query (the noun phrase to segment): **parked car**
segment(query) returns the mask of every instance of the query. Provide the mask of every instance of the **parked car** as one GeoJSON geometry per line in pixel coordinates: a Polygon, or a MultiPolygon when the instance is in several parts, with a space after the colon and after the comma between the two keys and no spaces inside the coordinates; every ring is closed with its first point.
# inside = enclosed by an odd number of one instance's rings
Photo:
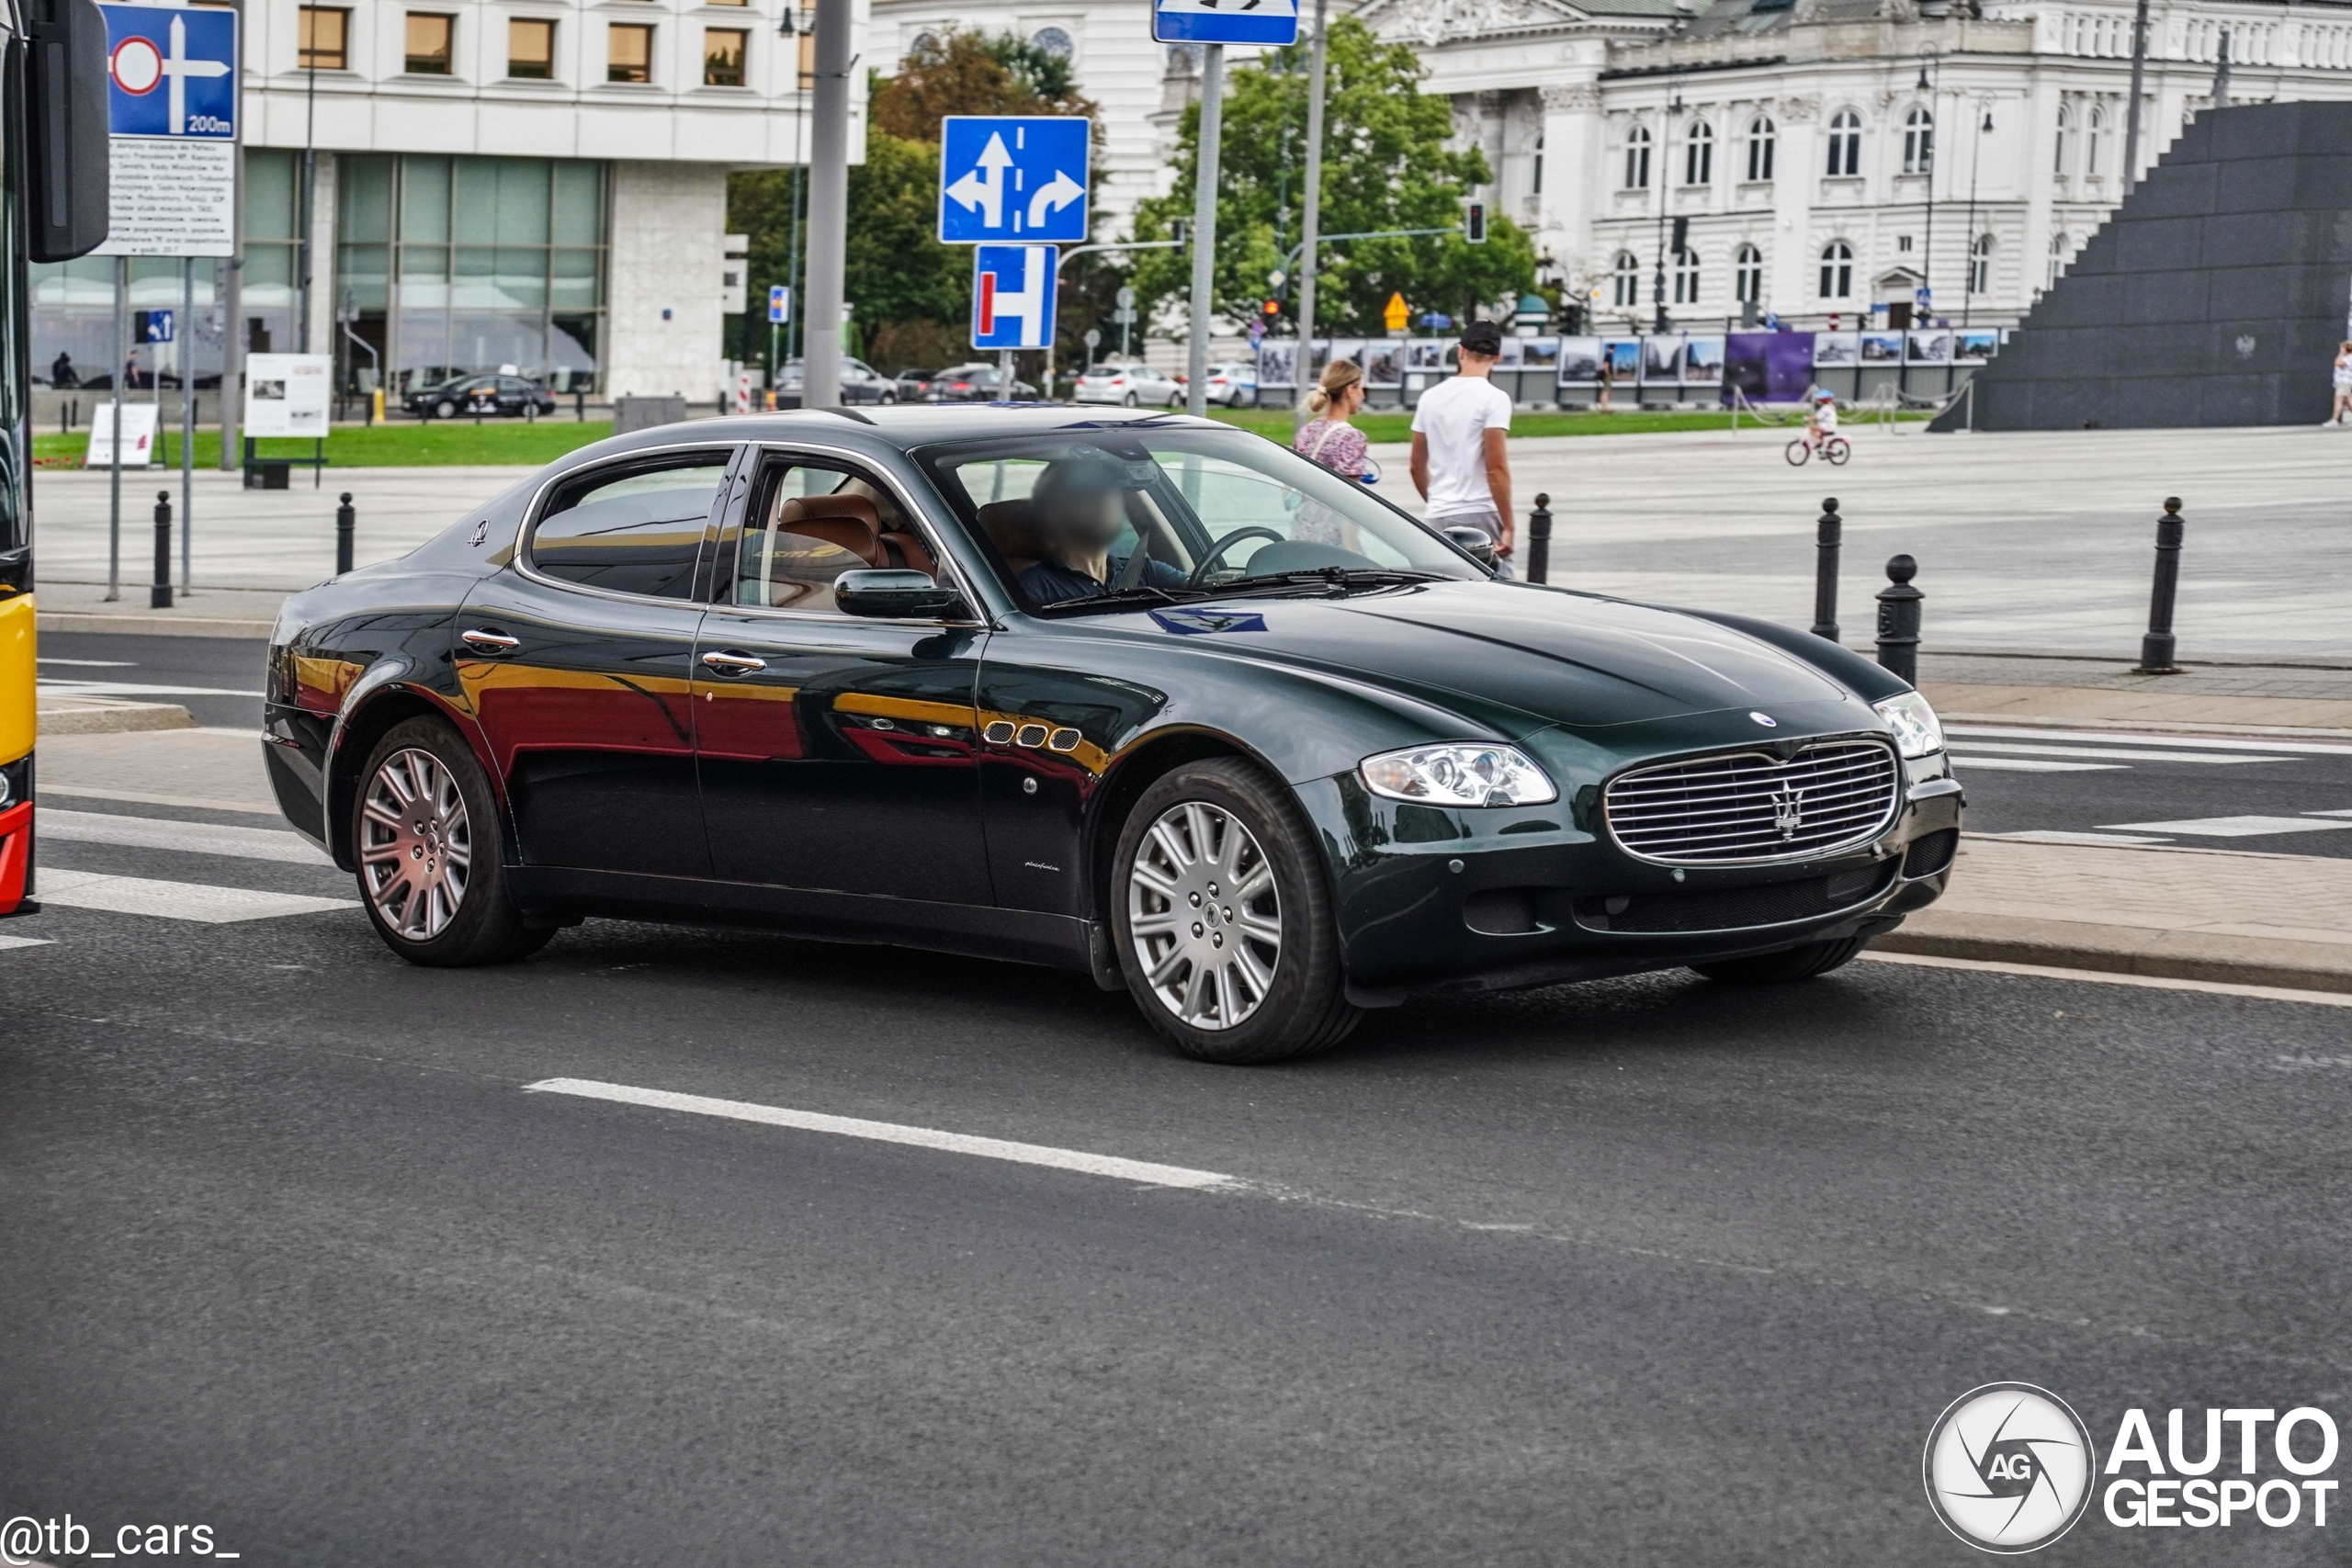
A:
{"type": "MultiPolygon", "coordinates": [[[[841,392],[843,404],[891,404],[901,400],[897,380],[884,376],[858,358],[843,355],[841,370],[841,392]]],[[[801,408],[804,363],[799,357],[788,360],[779,372],[775,389],[777,405],[781,409],[801,408]]]]}
{"type": "Polygon", "coordinates": [[[908,368],[899,372],[895,379],[899,402],[919,402],[926,400],[932,383],[938,373],[933,370],[908,368]]]}
{"type": "Polygon", "coordinates": [[[426,418],[444,419],[481,413],[519,418],[534,411],[540,414],[552,414],[558,407],[554,396],[546,388],[524,377],[497,374],[456,376],[406,393],[401,403],[405,412],[426,418]]]}
{"type": "Polygon", "coordinates": [[[933,378],[925,400],[933,402],[990,402],[1035,400],[1038,394],[1036,387],[1016,378],[1007,383],[999,366],[979,362],[973,362],[940,370],[933,378]]]}
{"type": "MultiPolygon", "coordinates": [[[[1230,408],[1255,407],[1257,400],[1257,375],[1254,362],[1216,362],[1205,367],[1206,401],[1230,408]]],[[[1185,378],[1179,377],[1180,387],[1185,378]]]]}
{"type": "Polygon", "coordinates": [[[1172,407],[1183,401],[1183,384],[1146,365],[1104,363],[1091,367],[1078,379],[1073,395],[1076,402],[1120,404],[1130,408],[1144,405],[1172,407]]]}
{"type": "Polygon", "coordinates": [[[345,574],[287,600],[268,653],[263,757],[288,818],[356,878],[367,917],[393,953],[424,965],[519,959],[586,916],[769,925],[805,935],[1059,965],[1119,990],[1180,1050],[1213,1062],[1266,1062],[1334,1043],[1367,1007],[1688,965],[1723,983],[1794,982],[1831,970],[1942,893],[1957,852],[1962,799],[1929,705],[1898,677],[1831,641],[1758,617],[1658,607],[1495,578],[1452,540],[1272,441],[1183,415],[932,408],[780,415],[637,432],[571,452],[404,557],[345,574]]]}

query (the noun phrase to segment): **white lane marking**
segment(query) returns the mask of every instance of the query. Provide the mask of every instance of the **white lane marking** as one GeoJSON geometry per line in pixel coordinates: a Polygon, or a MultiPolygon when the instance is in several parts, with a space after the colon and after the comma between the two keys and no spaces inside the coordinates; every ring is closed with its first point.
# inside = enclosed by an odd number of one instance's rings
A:
{"type": "Polygon", "coordinates": [[[1239,1185],[1235,1178],[1223,1174],[1077,1151],[874,1121],[589,1080],[553,1078],[525,1085],[526,1092],[554,1093],[702,1114],[1027,1164],[1157,1185],[1194,1190],[1239,1185]]]}
{"type": "MultiPolygon", "coordinates": [[[[282,819],[282,814],[275,805],[166,793],[127,791],[53,784],[41,780],[37,790],[40,797],[66,797],[197,808],[282,819]]],[[[175,730],[143,732],[142,738],[204,732],[175,730]]]]}
{"type": "Polygon", "coordinates": [[[330,857],[293,831],[218,824],[192,823],[49,807],[40,812],[38,832],[49,839],[211,854],[299,864],[333,865],[330,857]]]}
{"type": "Polygon", "coordinates": [[[0,951],[40,945],[52,945],[52,939],[42,939],[4,934],[0,934],[0,951]]]}
{"type": "Polygon", "coordinates": [[[2053,746],[2002,741],[1964,740],[1951,744],[1951,750],[1967,753],[1973,759],[1979,752],[2053,757],[2089,758],[2180,762],[2211,765],[2237,765],[2288,762],[2295,759],[2280,756],[2219,754],[2089,746],[2053,746]]]}
{"type": "Polygon", "coordinates": [[[244,697],[263,697],[264,691],[125,682],[65,680],[39,680],[36,689],[41,694],[58,695],[222,695],[244,697]]]}
{"type": "Polygon", "coordinates": [[[2067,773],[2098,771],[2129,771],[2129,764],[2082,762],[2036,759],[1972,756],[1952,758],[1956,770],[1962,765],[1969,771],[2007,771],[2041,773],[2067,773]]]}
{"type": "Polygon", "coordinates": [[[1972,835],[2014,841],[2070,844],[2098,844],[2130,846],[2147,846],[2169,843],[2165,838],[2059,830],[2029,830],[2017,832],[1972,835]]]}
{"type": "Polygon", "coordinates": [[[136,661],[81,660],[39,656],[36,664],[67,666],[84,668],[136,668],[136,661]]]}
{"type": "Polygon", "coordinates": [[[2109,739],[2121,744],[2154,743],[2171,748],[2322,755],[2352,755],[2352,744],[2312,742],[2269,739],[2225,739],[2168,733],[2072,729],[2055,726],[2029,728],[1967,725],[1945,725],[1945,735],[1991,739],[2064,739],[2093,744],[2109,739]]]}
{"type": "Polygon", "coordinates": [[[2144,832],[2227,838],[2352,829],[2352,819],[2337,820],[2302,817],[2240,815],[2193,819],[2098,825],[2101,829],[2125,832],[2144,832]]]}
{"type": "Polygon", "coordinates": [[[2352,808],[2342,808],[2307,812],[2302,815],[2324,818],[2335,818],[2340,817],[2352,818],[2352,808]]]}
{"type": "Polygon", "coordinates": [[[209,923],[225,923],[304,914],[357,907],[350,900],[44,868],[39,874],[37,897],[42,904],[209,923]]]}
{"type": "Polygon", "coordinates": [[[1877,962],[2004,974],[2092,983],[2233,996],[2352,1009],[2352,994],[2218,982],[1910,953],[1868,951],[1859,956],[1877,962]]]}

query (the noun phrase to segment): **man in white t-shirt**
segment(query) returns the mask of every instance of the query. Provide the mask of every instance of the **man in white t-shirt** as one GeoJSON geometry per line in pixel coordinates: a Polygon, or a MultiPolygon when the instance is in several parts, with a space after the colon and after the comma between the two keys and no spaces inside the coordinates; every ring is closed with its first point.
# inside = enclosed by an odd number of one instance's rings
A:
{"type": "Polygon", "coordinates": [[[1507,576],[1514,538],[1507,440],[1513,409],[1510,398],[1493,383],[1490,374],[1500,354],[1500,330],[1494,322],[1479,321],[1467,323],[1458,343],[1458,374],[1423,392],[1413,413],[1410,470],[1415,487],[1427,503],[1423,520],[1437,529],[1465,525],[1477,526],[1494,541],[1498,564],[1507,576]]]}

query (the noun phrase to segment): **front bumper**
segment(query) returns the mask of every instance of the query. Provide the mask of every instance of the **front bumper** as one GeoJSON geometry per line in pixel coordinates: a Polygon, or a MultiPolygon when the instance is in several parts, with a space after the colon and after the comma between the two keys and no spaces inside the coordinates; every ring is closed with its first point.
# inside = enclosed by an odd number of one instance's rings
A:
{"type": "Polygon", "coordinates": [[[1905,763],[1905,799],[1888,825],[1869,841],[1826,856],[1776,864],[1678,868],[1634,860],[1601,832],[1576,828],[1566,801],[1544,807],[1451,810],[1374,798],[1350,773],[1314,782],[1298,792],[1327,845],[1350,999],[1362,1006],[1386,1006],[1420,993],[1504,989],[1677,967],[1890,930],[1939,897],[1949,881],[1961,826],[1962,794],[1941,754],[1905,763]]]}

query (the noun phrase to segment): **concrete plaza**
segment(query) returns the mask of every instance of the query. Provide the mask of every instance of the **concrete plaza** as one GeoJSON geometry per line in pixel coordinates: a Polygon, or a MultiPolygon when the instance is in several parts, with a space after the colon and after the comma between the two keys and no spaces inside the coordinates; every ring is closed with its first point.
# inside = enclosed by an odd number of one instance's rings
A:
{"type": "MultiPolygon", "coordinates": [[[[1815,520],[1824,496],[1838,496],[1848,525],[1840,619],[1849,643],[1867,643],[1885,558],[1901,551],[1917,558],[1929,649],[2025,649],[2119,659],[2132,656],[2145,624],[2155,521],[2165,495],[2181,496],[2188,526],[2177,625],[2183,659],[2332,663],[2352,660],[2352,508],[2342,488],[2352,472],[2352,431],[2254,429],[1940,435],[1855,423],[1853,461],[1840,469],[1782,461],[1788,431],[1519,439],[1511,446],[1521,517],[1539,491],[1554,497],[1554,582],[1625,596],[1751,613],[1802,626],[1812,619],[1815,520]]],[[[317,581],[332,569],[335,495],[351,491],[358,512],[356,559],[363,564],[401,554],[531,471],[499,467],[329,470],[318,490],[300,474],[288,492],[244,491],[233,475],[197,475],[195,554],[198,586],[286,592],[317,581]]],[[[44,471],[37,477],[41,577],[58,587],[104,582],[107,565],[107,476],[44,471]]],[[[178,491],[177,474],[125,475],[121,579],[143,607],[156,490],[178,491]]],[[[1382,446],[1383,494],[1410,502],[1405,447],[1382,446]]]]}

